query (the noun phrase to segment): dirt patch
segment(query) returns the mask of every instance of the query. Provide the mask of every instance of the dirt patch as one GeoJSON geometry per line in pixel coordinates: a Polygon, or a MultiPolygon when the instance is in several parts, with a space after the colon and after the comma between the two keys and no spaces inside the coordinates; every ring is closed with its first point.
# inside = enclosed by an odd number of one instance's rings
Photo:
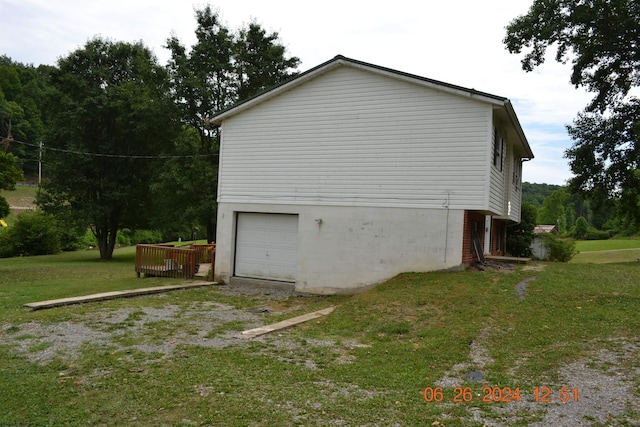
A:
{"type": "Polygon", "coordinates": [[[542,271],[547,268],[547,264],[539,263],[537,264],[529,264],[522,267],[522,271],[542,271]]]}

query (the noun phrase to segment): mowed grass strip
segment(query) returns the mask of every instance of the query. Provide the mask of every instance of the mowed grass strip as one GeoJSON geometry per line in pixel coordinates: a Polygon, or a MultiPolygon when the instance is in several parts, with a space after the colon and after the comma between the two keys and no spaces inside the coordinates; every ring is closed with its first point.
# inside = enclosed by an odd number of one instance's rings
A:
{"type": "Polygon", "coordinates": [[[606,263],[629,262],[638,262],[640,259],[640,239],[631,239],[627,240],[613,239],[608,240],[582,241],[576,241],[576,249],[578,252],[571,261],[573,263],[606,263]]]}
{"type": "MultiPolygon", "coordinates": [[[[277,304],[287,312],[261,315],[265,324],[333,305],[337,308],[328,316],[256,340],[242,341],[223,348],[193,344],[178,344],[170,354],[144,353],[134,345],[170,339],[182,333],[197,335],[201,326],[187,315],[195,304],[229,304],[241,310],[262,303],[253,297],[230,297],[217,288],[172,293],[161,297],[144,297],[34,312],[20,308],[24,300],[67,296],[71,291],[92,292],[140,284],[146,287],[151,279],[134,279],[133,261],[125,249],[112,264],[66,254],[32,260],[29,268],[39,272],[27,280],[24,259],[0,260],[0,287],[0,392],[3,397],[0,423],[29,423],[49,425],[215,425],[242,426],[293,425],[415,425],[482,426],[485,421],[474,421],[471,408],[478,407],[490,417],[501,417],[494,409],[505,405],[481,403],[477,396],[470,402],[453,403],[453,389],[445,386],[442,402],[426,402],[422,392],[453,372],[454,366],[463,363],[483,371],[487,380],[481,383],[460,382],[480,395],[484,386],[520,388],[523,396],[531,396],[533,387],[557,383],[560,368],[619,341],[636,340],[640,324],[639,263],[598,265],[548,264],[542,271],[495,271],[447,273],[405,273],[367,292],[352,296],[291,298],[277,304]],[[81,323],[90,325],[98,312],[132,309],[128,319],[109,328],[125,332],[118,339],[88,344],[74,357],[59,357],[45,364],[29,362],[14,344],[29,324],[81,323]],[[151,324],[145,331],[135,328],[146,307],[170,307],[181,315],[151,324]],[[471,344],[480,342],[491,359],[482,366],[472,366],[471,344]],[[514,286],[529,277],[525,300],[518,299],[514,286]],[[48,269],[61,277],[52,280],[42,271],[48,269]],[[95,275],[88,285],[83,276],[95,275]]],[[[236,320],[209,330],[210,340],[246,326],[236,320]]],[[[536,417],[530,414],[508,422],[512,425],[526,425],[536,417]]]]}

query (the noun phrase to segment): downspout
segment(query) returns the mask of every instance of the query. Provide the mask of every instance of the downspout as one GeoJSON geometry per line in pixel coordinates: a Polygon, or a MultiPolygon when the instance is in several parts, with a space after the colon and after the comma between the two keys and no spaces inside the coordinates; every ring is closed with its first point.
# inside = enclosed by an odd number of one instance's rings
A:
{"type": "Polygon", "coordinates": [[[444,260],[445,266],[447,262],[448,242],[449,220],[449,212],[450,196],[450,192],[448,192],[447,195],[447,200],[443,203],[443,207],[447,208],[446,209],[446,217],[445,238],[445,245],[444,260]]]}

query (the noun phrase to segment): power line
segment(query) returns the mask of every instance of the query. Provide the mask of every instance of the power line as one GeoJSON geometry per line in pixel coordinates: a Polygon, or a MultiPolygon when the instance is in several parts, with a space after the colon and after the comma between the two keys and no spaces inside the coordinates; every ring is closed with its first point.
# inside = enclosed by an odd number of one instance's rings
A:
{"type": "Polygon", "coordinates": [[[185,155],[160,155],[156,156],[144,155],[121,155],[115,154],[93,153],[71,150],[42,146],[39,144],[30,143],[13,139],[14,138],[1,138],[0,143],[14,143],[46,150],[64,153],[91,157],[106,158],[139,159],[172,159],[187,158],[210,157],[216,157],[220,155],[216,154],[207,154],[185,155]]]}

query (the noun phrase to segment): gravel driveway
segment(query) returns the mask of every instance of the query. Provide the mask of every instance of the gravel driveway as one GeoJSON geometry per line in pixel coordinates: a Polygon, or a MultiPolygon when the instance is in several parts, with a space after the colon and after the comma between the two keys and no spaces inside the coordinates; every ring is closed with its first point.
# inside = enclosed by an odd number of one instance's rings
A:
{"type": "MultiPolygon", "coordinates": [[[[167,304],[163,306],[114,309],[98,308],[81,318],[52,324],[41,324],[35,321],[15,326],[6,324],[0,326],[0,342],[9,344],[32,362],[44,365],[61,356],[67,358],[76,358],[85,344],[118,348],[130,348],[157,356],[170,357],[179,344],[222,348],[233,345],[246,345],[247,341],[239,336],[240,331],[264,325],[268,319],[260,309],[240,310],[230,305],[214,302],[200,302],[185,306],[172,305],[166,294],[146,298],[166,298],[167,304]],[[179,327],[163,340],[140,340],[137,344],[126,347],[119,339],[125,335],[146,336],[147,330],[158,322],[181,323],[179,327]],[[210,333],[221,326],[223,332],[216,334],[210,333]]],[[[530,426],[574,426],[613,425],[623,419],[629,426],[640,426],[640,420],[632,418],[631,413],[640,414],[640,400],[637,389],[640,382],[640,341],[613,341],[594,345],[593,356],[565,366],[558,375],[563,385],[579,388],[579,400],[566,403],[538,403],[524,400],[490,408],[491,414],[479,408],[470,408],[470,419],[488,426],[510,426],[525,416],[532,420],[530,426]]],[[[456,387],[463,385],[464,374],[472,366],[480,369],[492,361],[484,345],[484,340],[491,330],[487,326],[470,345],[470,362],[453,366],[437,384],[444,387],[456,387]]],[[[221,288],[220,292],[235,296],[248,296],[267,307],[292,296],[289,291],[245,287],[221,288]]],[[[284,348],[300,346],[284,332],[256,338],[284,348]]],[[[358,346],[363,344],[352,342],[342,343],[308,340],[307,346],[358,346]]],[[[318,369],[310,358],[300,362],[311,369],[318,369]]],[[[560,384],[547,384],[560,388],[560,384]]]]}

